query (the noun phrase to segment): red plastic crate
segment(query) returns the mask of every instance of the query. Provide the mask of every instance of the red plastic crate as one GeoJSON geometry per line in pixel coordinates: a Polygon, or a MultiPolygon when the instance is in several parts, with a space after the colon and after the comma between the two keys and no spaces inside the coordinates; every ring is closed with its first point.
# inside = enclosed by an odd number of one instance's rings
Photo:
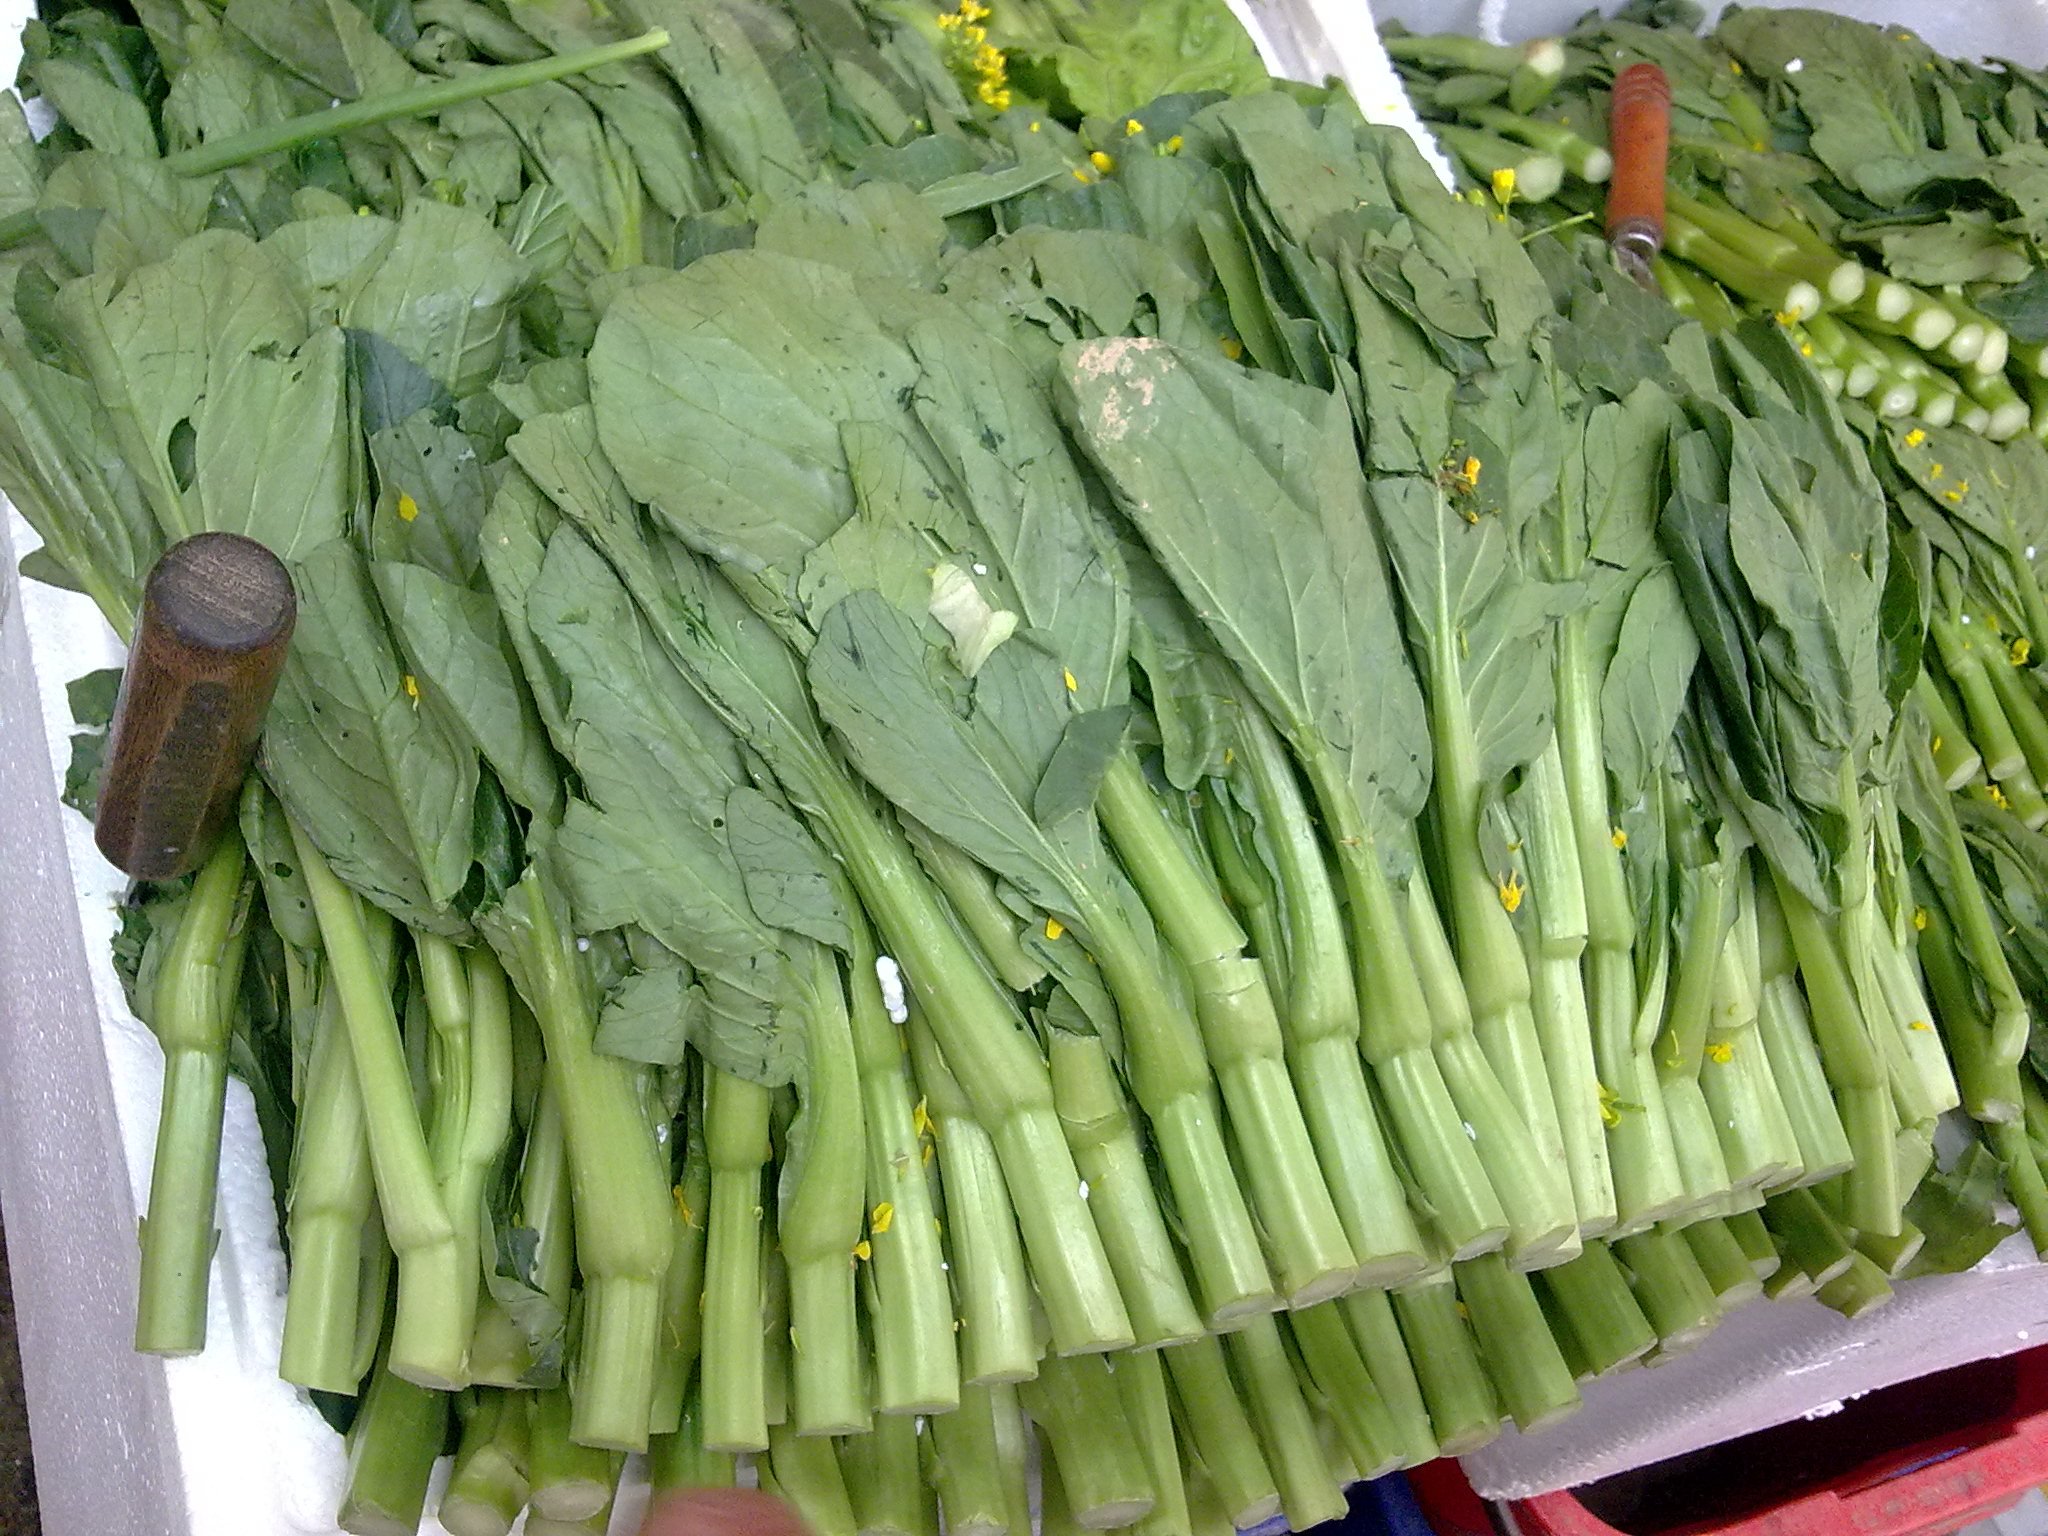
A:
{"type": "MultiPolygon", "coordinates": [[[[2048,1479],[2048,1346],[1978,1363],[1869,1393],[1827,1416],[1774,1428],[1582,1487],[1510,1504],[1504,1522],[1523,1536],[1938,1536],[2001,1512],[2048,1479]]],[[[1440,1462],[1429,1468],[1416,1489],[1440,1536],[1475,1536],[1474,1506],[1459,1499],[1440,1462]]]]}

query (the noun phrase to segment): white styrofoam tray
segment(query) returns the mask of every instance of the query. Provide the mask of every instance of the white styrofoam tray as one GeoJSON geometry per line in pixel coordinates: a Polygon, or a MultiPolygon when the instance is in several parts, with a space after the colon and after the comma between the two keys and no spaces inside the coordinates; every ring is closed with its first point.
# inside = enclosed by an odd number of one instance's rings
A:
{"type": "MultiPolygon", "coordinates": [[[[134,1222],[145,1204],[162,1060],[155,1042],[127,1009],[111,967],[109,940],[124,879],[99,856],[83,818],[58,804],[70,724],[63,686],[78,674],[120,662],[119,646],[86,600],[17,580],[14,564],[34,538],[10,508],[0,522],[0,1181],[45,1528],[55,1536],[261,1536],[330,1531],[345,1468],[341,1444],[303,1397],[275,1378],[285,1272],[262,1149],[247,1088],[231,1082],[223,1142],[219,1254],[209,1298],[209,1348],[198,1357],[164,1363],[128,1349],[134,1298],[134,1222]]],[[[1911,1375],[2048,1336],[2048,1273],[2001,1252],[1994,1271],[1909,1287],[1898,1303],[1862,1324],[1847,1324],[1813,1303],[1747,1309],[1693,1355],[1660,1370],[1593,1385],[1579,1417],[1537,1438],[1508,1437],[1467,1463],[1481,1492],[1510,1496],[1571,1484],[1756,1429],[1911,1375]]],[[[1299,78],[1344,77],[1371,118],[1405,126],[1433,151],[1408,108],[1361,0],[1230,0],[1252,26],[1271,67],[1299,78]]],[[[1959,52],[1996,46],[2026,60],[2048,59],[2048,0],[2000,0],[1957,10],[2002,17],[1995,39],[1953,41],[1927,25],[1929,39],[1959,52]]],[[[1381,10],[1419,27],[1502,25],[1475,0],[1386,0],[1381,10]]],[[[1508,36],[1568,23],[1575,0],[1521,0],[1503,7],[1508,36]]],[[[12,79],[28,0],[0,0],[0,80],[12,79]]],[[[623,1497],[614,1530],[631,1530],[639,1500],[623,1497]]]]}

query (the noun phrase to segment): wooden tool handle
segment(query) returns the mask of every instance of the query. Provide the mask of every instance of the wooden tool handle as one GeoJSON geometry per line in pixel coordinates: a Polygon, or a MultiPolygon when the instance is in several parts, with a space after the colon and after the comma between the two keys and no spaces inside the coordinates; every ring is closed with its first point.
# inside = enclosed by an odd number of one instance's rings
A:
{"type": "Polygon", "coordinates": [[[1632,65],[1617,76],[1612,89],[1610,112],[1610,145],[1614,164],[1607,194],[1605,228],[1609,243],[1623,253],[1645,262],[1662,248],[1665,225],[1665,188],[1668,158],[1671,96],[1668,78],[1659,66],[1648,62],[1632,65]]]}
{"type": "Polygon", "coordinates": [[[95,841],[110,861],[136,879],[168,880],[189,872],[201,863],[233,811],[284,662],[297,611],[292,585],[282,562],[259,542],[231,533],[204,533],[177,543],[160,558],[145,583],[140,621],[116,705],[96,816],[95,841]]]}

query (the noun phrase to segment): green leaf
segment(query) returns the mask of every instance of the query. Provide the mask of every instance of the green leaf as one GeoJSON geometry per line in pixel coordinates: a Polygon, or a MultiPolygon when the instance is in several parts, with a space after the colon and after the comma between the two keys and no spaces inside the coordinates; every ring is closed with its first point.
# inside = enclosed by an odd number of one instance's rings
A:
{"type": "Polygon", "coordinates": [[[1073,815],[1092,809],[1104,774],[1121,749],[1130,718],[1128,705],[1084,711],[1070,719],[1037,785],[1032,804],[1032,814],[1042,825],[1053,826],[1073,815]]]}
{"type": "Polygon", "coordinates": [[[481,214],[432,201],[408,201],[389,248],[347,302],[343,324],[383,335],[459,398],[488,384],[503,360],[514,304],[529,280],[530,270],[481,214]]]}
{"type": "Polygon", "coordinates": [[[1303,755],[1328,760],[1356,798],[1368,829],[1391,833],[1405,829],[1423,805],[1429,778],[1428,737],[1419,690],[1406,666],[1383,557],[1366,509],[1348,409],[1340,398],[1269,376],[1247,373],[1222,359],[1145,340],[1113,340],[1071,346],[1064,352],[1059,404],[1070,429],[1099,468],[1119,503],[1261,704],[1303,755]]]}
{"type": "Polygon", "coordinates": [[[741,868],[747,896],[762,923],[798,933],[849,954],[853,947],[847,916],[840,903],[837,878],[826,855],[803,825],[781,804],[749,785],[733,788],[726,801],[726,838],[741,868]]]}
{"type": "Polygon", "coordinates": [[[474,752],[431,696],[413,697],[404,686],[406,676],[379,614],[363,564],[345,542],[333,541],[309,553],[294,570],[300,606],[294,638],[263,737],[262,770],[291,815],[312,837],[344,881],[408,924],[459,937],[465,925],[448,909],[468,879],[478,766],[474,752]]]}
{"type": "Polygon", "coordinates": [[[2005,327],[2016,342],[2038,344],[2048,340],[2048,268],[2036,266],[2021,281],[1999,292],[1987,294],[1977,302],[1981,312],[2005,327]]]}
{"type": "Polygon", "coordinates": [[[373,332],[353,329],[343,332],[347,339],[350,377],[356,393],[363,432],[371,438],[424,412],[439,417],[453,408],[455,402],[448,390],[388,339],[373,332]]]}
{"type": "Polygon", "coordinates": [[[687,967],[677,965],[631,973],[607,996],[600,1013],[594,1042],[599,1052],[632,1061],[667,1067],[681,1066],[692,1039],[704,1029],[705,999],[687,967]]]}
{"type": "Polygon", "coordinates": [[[1684,709],[1700,647],[1686,611],[1682,591],[1668,567],[1658,566],[1642,576],[1628,600],[1599,696],[1605,762],[1621,806],[1635,805],[1650,788],[1651,773],[1665,758],[1679,714],[1684,709]]]}
{"type": "Polygon", "coordinates": [[[887,278],[925,289],[937,285],[940,252],[948,240],[944,221],[919,194],[895,181],[869,181],[849,189],[822,182],[805,189],[801,195],[772,207],[762,218],[755,233],[754,248],[794,258],[841,266],[858,276],[887,278]]]}
{"type": "Polygon", "coordinates": [[[379,560],[371,568],[378,592],[419,686],[441,700],[517,803],[546,823],[559,812],[562,795],[557,767],[535,706],[517,674],[503,622],[489,593],[457,586],[421,565],[379,560]]]}
{"type": "Polygon", "coordinates": [[[1068,918],[1075,916],[1071,891],[1082,868],[1098,865],[1104,857],[1091,818],[1070,817],[1058,826],[1040,826],[1031,808],[1046,762],[1019,754],[1019,737],[1049,754],[1053,744],[1044,742],[1043,713],[1024,702],[1034,690],[1041,699],[1062,690],[1056,662],[1017,643],[998,648],[972,686],[935,662],[935,653],[915,623],[872,592],[854,592],[826,614],[807,667],[819,712],[840,738],[861,775],[903,810],[1016,886],[1030,902],[1068,918]]]}
{"type": "Polygon", "coordinates": [[[369,436],[369,450],[380,483],[369,534],[373,557],[420,565],[458,587],[473,585],[480,569],[479,532],[488,503],[485,464],[475,445],[464,432],[421,413],[369,436]]]}
{"type": "Polygon", "coordinates": [[[853,277],[842,269],[757,251],[718,254],[624,294],[610,306],[589,359],[598,438],[634,497],[647,503],[692,546],[724,565],[757,575],[764,602],[788,605],[802,560],[855,511],[853,487],[841,446],[842,424],[895,422],[918,370],[909,352],[871,317],[853,277]]]}
{"type": "Polygon", "coordinates": [[[96,150],[112,155],[141,160],[155,159],[161,153],[147,103],[83,64],[64,58],[51,57],[38,60],[35,71],[37,90],[72,128],[96,150]]]}
{"type": "Polygon", "coordinates": [[[2027,248],[2002,231],[1990,215],[1977,209],[1952,212],[1932,223],[1871,227],[1843,231],[1847,238],[1877,247],[1882,253],[1884,273],[1901,281],[1933,286],[1981,282],[2016,284],[2037,270],[2027,248]]]}
{"type": "Polygon", "coordinates": [[[685,95],[706,139],[745,191],[780,200],[797,192],[815,175],[815,162],[762,56],[734,16],[719,3],[687,3],[683,0],[629,0],[624,9],[637,27],[666,29],[671,40],[656,57],[685,95]]]}

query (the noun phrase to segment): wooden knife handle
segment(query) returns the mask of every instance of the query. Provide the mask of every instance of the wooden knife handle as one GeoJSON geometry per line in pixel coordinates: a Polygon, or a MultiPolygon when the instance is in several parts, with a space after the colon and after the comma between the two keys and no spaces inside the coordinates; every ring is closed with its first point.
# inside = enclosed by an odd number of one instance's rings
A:
{"type": "Polygon", "coordinates": [[[1610,245],[1645,262],[1662,248],[1665,228],[1665,193],[1669,146],[1671,93],[1668,78],[1659,66],[1645,62],[1632,65],[1617,75],[1612,89],[1610,111],[1610,145],[1614,163],[1606,201],[1605,231],[1610,245]]]}
{"type": "Polygon", "coordinates": [[[169,548],[152,569],[144,587],[140,621],[116,703],[95,823],[96,843],[111,862],[136,879],[168,881],[200,865],[232,813],[284,662],[296,615],[295,595],[285,566],[264,545],[238,534],[199,533],[169,548]]]}

